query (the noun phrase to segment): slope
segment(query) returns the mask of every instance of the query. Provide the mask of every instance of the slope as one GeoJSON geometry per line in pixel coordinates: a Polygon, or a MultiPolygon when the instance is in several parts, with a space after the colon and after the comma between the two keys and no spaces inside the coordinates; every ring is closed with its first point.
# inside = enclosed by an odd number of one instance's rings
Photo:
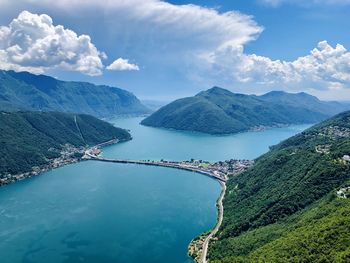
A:
{"type": "Polygon", "coordinates": [[[348,199],[340,198],[336,193],[341,188],[347,189],[350,178],[350,163],[346,158],[350,151],[350,112],[345,112],[281,143],[271,149],[271,151],[257,159],[256,163],[252,168],[238,176],[229,180],[224,205],[224,219],[217,241],[211,244],[208,257],[215,262],[270,262],[346,262],[350,255],[349,247],[350,240],[346,232],[350,230],[348,215],[350,211],[350,204],[348,199]]]}
{"type": "Polygon", "coordinates": [[[32,167],[47,164],[53,159],[61,156],[61,151],[66,148],[67,144],[73,147],[82,147],[94,145],[113,139],[117,139],[123,141],[131,139],[130,135],[127,131],[115,127],[108,123],[87,115],[77,115],[65,113],[47,112],[10,112],[0,112],[0,178],[8,174],[16,174],[31,171],[32,167]]]}
{"type": "Polygon", "coordinates": [[[56,111],[88,114],[99,117],[110,117],[111,115],[134,114],[144,114],[150,111],[130,92],[117,88],[83,82],[61,81],[45,75],[36,75],[26,72],[22,72],[6,71],[0,70],[0,110],[23,110],[46,111],[56,111]]]}

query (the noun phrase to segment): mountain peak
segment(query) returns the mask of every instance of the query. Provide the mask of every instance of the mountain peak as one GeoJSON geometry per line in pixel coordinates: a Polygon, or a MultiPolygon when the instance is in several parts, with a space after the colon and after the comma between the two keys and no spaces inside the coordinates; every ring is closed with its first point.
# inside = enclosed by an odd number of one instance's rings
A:
{"type": "Polygon", "coordinates": [[[228,93],[232,94],[232,92],[226,89],[216,86],[213,87],[205,91],[204,92],[204,93],[215,94],[223,94],[228,93]]]}
{"type": "Polygon", "coordinates": [[[197,94],[197,96],[201,96],[216,95],[234,96],[235,95],[241,95],[243,94],[234,93],[229,90],[216,86],[213,87],[205,91],[203,91],[197,94]]]}

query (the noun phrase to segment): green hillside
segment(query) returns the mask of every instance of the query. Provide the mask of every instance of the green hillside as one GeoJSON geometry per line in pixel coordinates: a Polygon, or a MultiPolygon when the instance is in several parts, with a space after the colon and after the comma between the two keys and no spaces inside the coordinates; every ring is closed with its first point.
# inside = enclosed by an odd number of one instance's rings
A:
{"type": "Polygon", "coordinates": [[[350,112],[345,112],[281,143],[271,149],[271,151],[257,159],[256,164],[247,171],[236,177],[229,179],[227,186],[227,194],[224,201],[224,218],[222,226],[219,232],[218,240],[210,244],[209,257],[214,263],[233,262],[350,262],[350,238],[348,234],[350,230],[350,200],[337,195],[337,190],[350,191],[346,188],[350,185],[350,164],[347,157],[350,153],[350,112]]]}
{"type": "Polygon", "coordinates": [[[113,115],[134,114],[144,114],[150,112],[132,93],[118,88],[100,85],[96,85],[84,82],[62,81],[43,75],[35,75],[30,73],[9,71],[0,70],[0,110],[8,111],[13,110],[50,111],[68,112],[75,113],[82,113],[100,117],[109,117],[113,115]]]}
{"type": "Polygon", "coordinates": [[[16,174],[30,171],[33,166],[38,166],[46,164],[52,159],[61,156],[60,151],[64,149],[64,145],[68,144],[75,147],[95,145],[113,139],[118,139],[122,141],[131,139],[130,135],[127,131],[115,127],[108,123],[88,115],[77,115],[65,113],[47,112],[14,112],[10,113],[6,112],[0,112],[0,178],[7,174],[16,174]]]}
{"type": "Polygon", "coordinates": [[[349,108],[349,105],[342,104],[335,102],[323,102],[312,96],[304,93],[295,94],[291,94],[283,92],[272,92],[261,96],[236,94],[224,89],[215,87],[206,91],[200,93],[193,97],[185,98],[177,100],[161,108],[141,122],[143,125],[181,130],[194,131],[202,132],[212,134],[225,134],[246,131],[253,128],[258,128],[262,126],[269,127],[292,124],[316,123],[344,110],[349,108]]]}

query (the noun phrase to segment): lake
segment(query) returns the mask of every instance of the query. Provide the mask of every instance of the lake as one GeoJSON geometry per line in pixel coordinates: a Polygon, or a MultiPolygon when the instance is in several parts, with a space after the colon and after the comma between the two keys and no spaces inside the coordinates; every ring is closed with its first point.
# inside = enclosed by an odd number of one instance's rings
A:
{"type": "MultiPolygon", "coordinates": [[[[60,168],[35,177],[0,188],[0,257],[2,263],[12,262],[81,262],[156,263],[187,263],[192,261],[187,255],[187,247],[191,239],[212,227],[216,220],[216,212],[215,203],[221,190],[217,181],[202,175],[180,170],[166,168],[85,161],[60,168]]],[[[104,156],[131,159],[156,159],[183,160],[193,158],[214,161],[234,158],[241,159],[252,159],[267,151],[268,147],[309,127],[309,125],[301,125],[258,132],[252,132],[223,136],[214,136],[196,133],[179,132],[140,126],[141,118],[126,118],[112,120],[115,125],[130,130],[133,137],[131,141],[104,148],[104,156]]]]}
{"type": "Polygon", "coordinates": [[[143,126],[139,124],[142,118],[125,118],[112,120],[115,125],[130,130],[133,137],[132,141],[104,148],[104,157],[114,157],[118,158],[143,160],[144,159],[158,160],[162,159],[175,160],[188,160],[192,158],[210,161],[216,161],[232,159],[252,159],[256,158],[269,150],[269,146],[274,145],[285,139],[310,127],[312,125],[295,125],[283,128],[270,129],[262,132],[248,132],[230,135],[217,136],[191,132],[182,132],[143,126]]]}

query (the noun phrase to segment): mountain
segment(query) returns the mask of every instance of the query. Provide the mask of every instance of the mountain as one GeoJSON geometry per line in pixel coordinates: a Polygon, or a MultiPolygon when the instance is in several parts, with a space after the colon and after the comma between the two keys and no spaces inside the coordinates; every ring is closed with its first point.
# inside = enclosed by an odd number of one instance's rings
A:
{"type": "Polygon", "coordinates": [[[350,111],[338,115],[278,144],[267,153],[257,159],[254,166],[237,176],[229,179],[224,204],[224,219],[218,234],[218,240],[211,243],[209,250],[210,262],[216,263],[239,262],[350,262],[350,239],[348,234],[350,229],[350,129],[350,111]]]}
{"type": "Polygon", "coordinates": [[[321,101],[316,97],[308,94],[304,92],[296,93],[289,93],[281,91],[272,91],[259,97],[267,102],[285,104],[283,105],[293,106],[297,105],[300,107],[307,109],[311,111],[316,111],[321,112],[328,108],[327,112],[332,115],[334,115],[343,111],[346,109],[350,109],[349,103],[343,103],[332,101],[321,101]]]}
{"type": "Polygon", "coordinates": [[[89,114],[98,117],[108,117],[112,115],[133,114],[144,114],[150,112],[132,93],[118,88],[101,85],[96,85],[85,82],[62,81],[51,77],[43,75],[36,75],[26,72],[17,72],[0,70],[0,110],[6,110],[4,111],[15,110],[48,111],[56,111],[89,114]]]}
{"type": "Polygon", "coordinates": [[[127,131],[115,127],[108,123],[88,115],[78,115],[65,113],[49,112],[0,112],[0,179],[9,174],[17,174],[31,171],[33,166],[47,165],[54,159],[62,156],[62,151],[65,151],[74,153],[78,152],[78,148],[95,145],[113,139],[117,139],[121,141],[130,140],[131,136],[127,131]]]}
{"type": "Polygon", "coordinates": [[[284,92],[271,92],[261,96],[236,94],[222,88],[214,87],[214,88],[201,92],[194,96],[177,100],[163,107],[142,121],[141,124],[149,126],[201,132],[212,134],[224,134],[240,132],[263,126],[269,127],[290,124],[315,123],[325,119],[335,114],[350,108],[350,105],[345,105],[335,102],[325,102],[305,93],[292,94],[284,92]]]}

